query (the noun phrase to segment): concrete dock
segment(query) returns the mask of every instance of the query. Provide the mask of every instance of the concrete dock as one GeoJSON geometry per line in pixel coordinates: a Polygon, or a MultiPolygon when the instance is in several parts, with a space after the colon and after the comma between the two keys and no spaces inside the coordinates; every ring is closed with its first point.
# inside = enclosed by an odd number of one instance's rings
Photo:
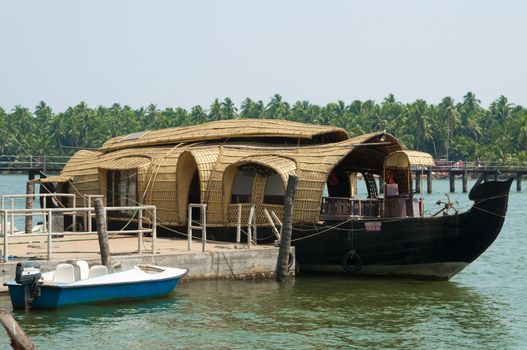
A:
{"type": "MultiPolygon", "coordinates": [[[[207,242],[206,251],[203,253],[201,242],[194,240],[191,252],[187,250],[187,240],[171,237],[158,237],[156,255],[152,255],[151,249],[152,245],[151,238],[147,237],[143,238],[143,247],[141,255],[138,250],[138,240],[136,236],[115,235],[110,238],[109,242],[111,254],[112,264],[120,263],[120,269],[127,269],[139,264],[152,264],[175,267],[188,268],[189,273],[186,279],[209,279],[222,278],[245,279],[266,278],[274,276],[278,254],[278,247],[270,245],[252,245],[250,249],[244,244],[240,244],[220,242],[207,242]]],[[[57,264],[75,260],[86,260],[90,265],[101,264],[97,235],[90,235],[84,234],[76,236],[70,235],[54,238],[52,249],[53,253],[51,262],[47,260],[47,241],[45,237],[40,240],[20,234],[10,237],[9,253],[12,258],[8,262],[0,263],[0,293],[7,290],[3,283],[14,279],[16,263],[20,261],[31,260],[39,261],[43,272],[54,270],[57,264]]]]}

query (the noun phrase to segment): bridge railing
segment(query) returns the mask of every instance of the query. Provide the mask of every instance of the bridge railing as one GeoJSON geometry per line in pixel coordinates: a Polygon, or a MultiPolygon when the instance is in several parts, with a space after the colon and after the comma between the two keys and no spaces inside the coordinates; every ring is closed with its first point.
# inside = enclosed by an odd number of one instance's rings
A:
{"type": "Polygon", "coordinates": [[[431,171],[438,172],[465,171],[465,170],[473,172],[476,171],[485,171],[510,172],[527,171],[527,162],[501,162],[479,161],[456,161],[436,160],[436,165],[432,167],[431,171]]]}
{"type": "Polygon", "coordinates": [[[32,155],[0,155],[0,169],[43,169],[41,170],[50,169],[62,169],[69,159],[69,156],[54,156],[42,155],[38,156],[32,155]]]}

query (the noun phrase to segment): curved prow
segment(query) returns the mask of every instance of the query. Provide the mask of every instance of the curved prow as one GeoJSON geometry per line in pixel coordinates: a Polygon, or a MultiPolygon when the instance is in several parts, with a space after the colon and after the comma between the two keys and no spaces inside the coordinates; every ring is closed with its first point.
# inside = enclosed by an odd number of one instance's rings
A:
{"type": "Polygon", "coordinates": [[[506,210],[507,212],[508,197],[513,179],[512,177],[504,181],[491,181],[483,183],[477,182],[469,193],[469,199],[474,201],[474,208],[486,211],[499,216],[505,216],[506,210]]]}
{"type": "Polygon", "coordinates": [[[512,177],[504,181],[492,181],[481,183],[481,179],[474,185],[469,193],[469,199],[475,201],[485,199],[499,195],[508,195],[513,179],[512,177]]]}

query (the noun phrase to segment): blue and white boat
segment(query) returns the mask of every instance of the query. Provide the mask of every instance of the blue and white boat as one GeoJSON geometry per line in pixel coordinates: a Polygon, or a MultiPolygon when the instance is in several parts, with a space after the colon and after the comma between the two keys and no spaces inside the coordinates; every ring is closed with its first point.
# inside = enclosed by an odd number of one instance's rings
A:
{"type": "Polygon", "coordinates": [[[78,261],[72,264],[59,264],[56,270],[42,274],[37,263],[31,262],[17,263],[16,280],[7,283],[12,304],[14,309],[54,309],[70,305],[109,302],[118,302],[154,298],[164,296],[173,291],[181,279],[188,273],[188,269],[175,268],[152,265],[137,265],[131,269],[120,272],[108,271],[113,269],[100,265],[89,267],[85,261],[78,261]]]}

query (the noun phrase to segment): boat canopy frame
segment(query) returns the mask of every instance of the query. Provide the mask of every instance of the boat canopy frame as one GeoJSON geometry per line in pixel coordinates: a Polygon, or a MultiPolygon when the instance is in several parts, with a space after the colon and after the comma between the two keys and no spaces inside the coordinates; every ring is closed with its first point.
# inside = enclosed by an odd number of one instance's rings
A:
{"type": "Polygon", "coordinates": [[[383,166],[383,178],[386,184],[387,175],[387,171],[406,171],[407,187],[411,193],[412,192],[412,188],[411,167],[417,167],[428,168],[434,166],[435,162],[433,158],[429,153],[410,150],[398,150],[390,154],[385,158],[383,166]]]}

